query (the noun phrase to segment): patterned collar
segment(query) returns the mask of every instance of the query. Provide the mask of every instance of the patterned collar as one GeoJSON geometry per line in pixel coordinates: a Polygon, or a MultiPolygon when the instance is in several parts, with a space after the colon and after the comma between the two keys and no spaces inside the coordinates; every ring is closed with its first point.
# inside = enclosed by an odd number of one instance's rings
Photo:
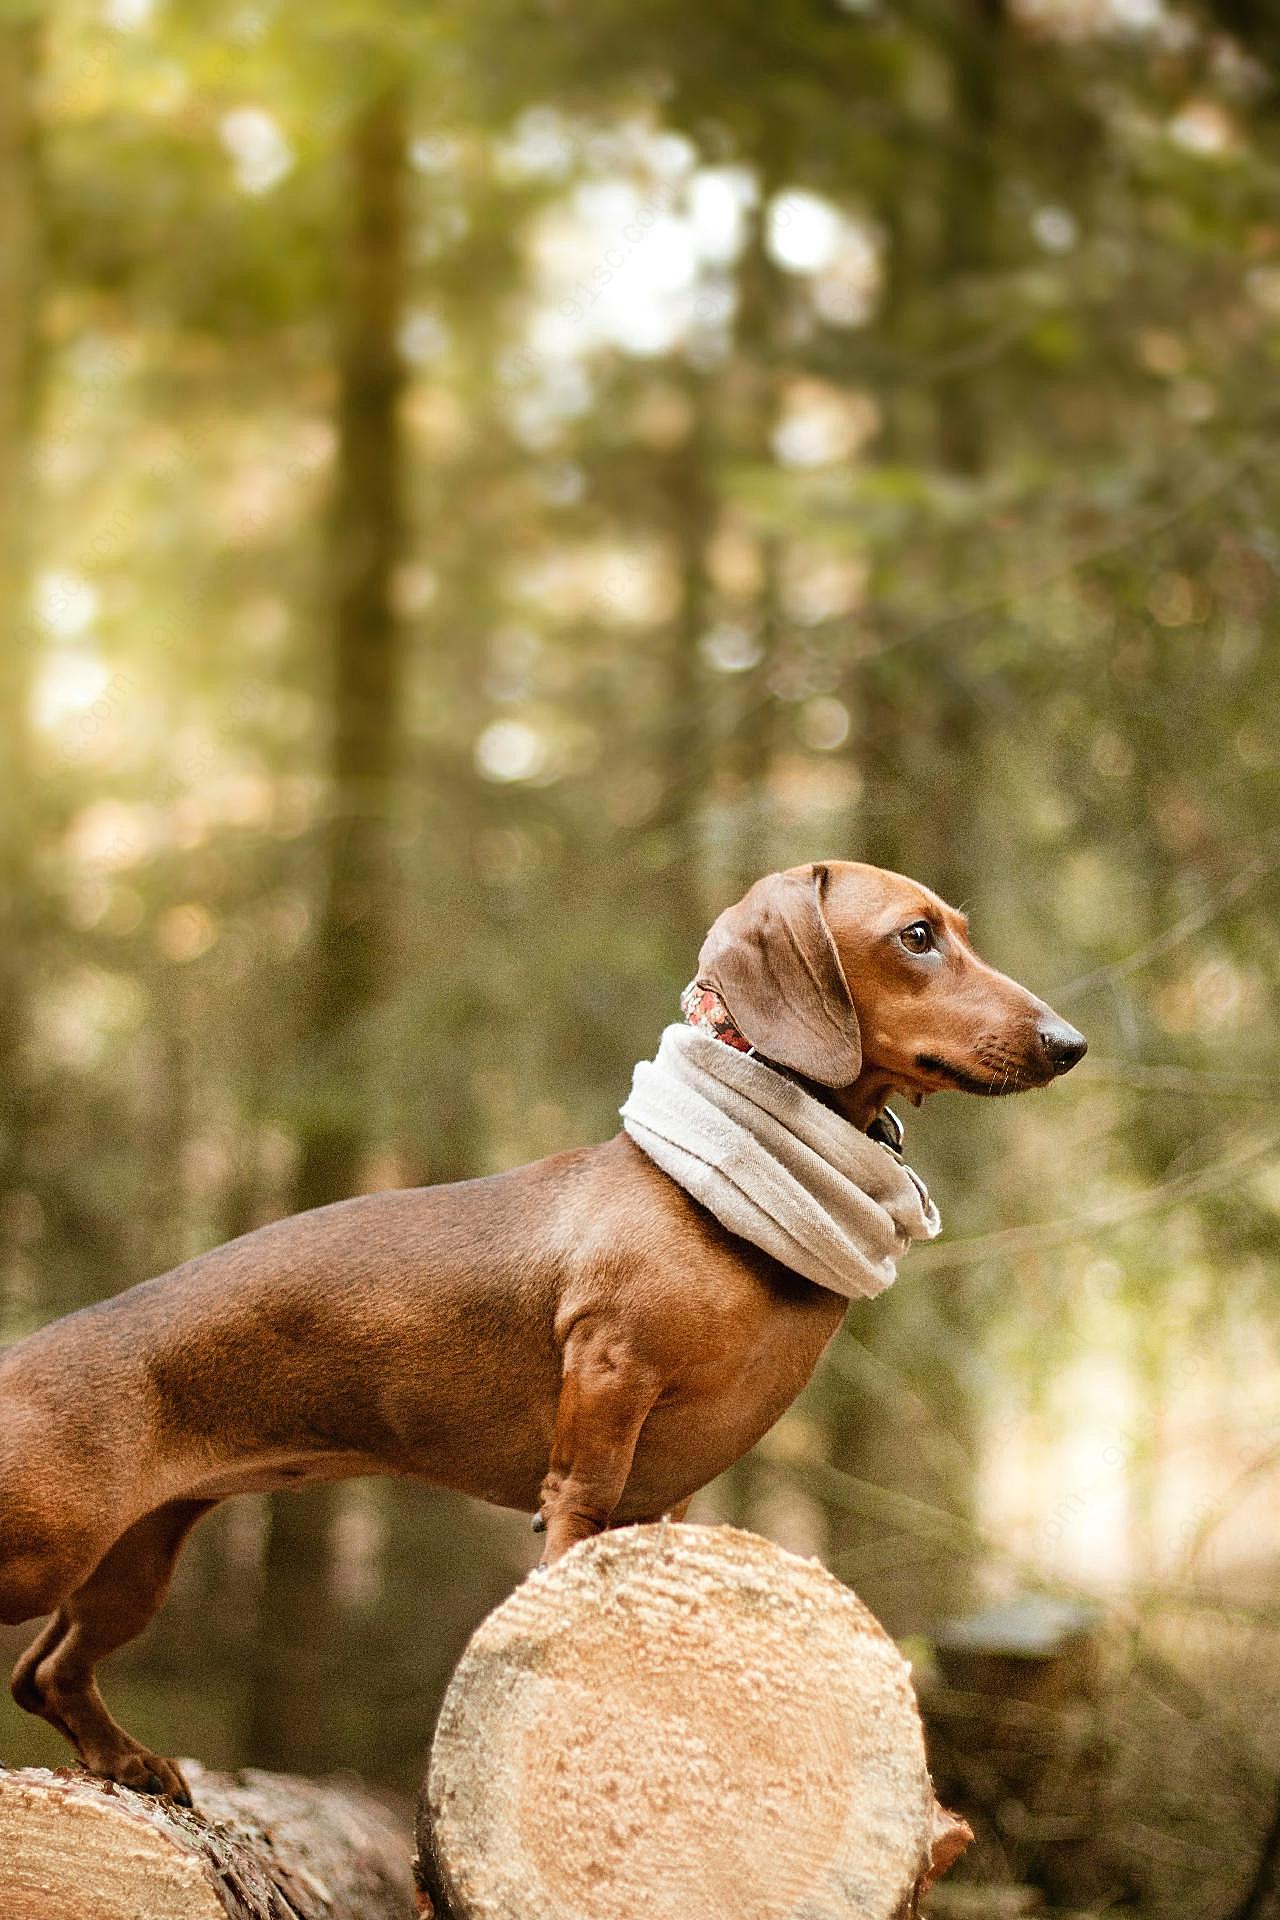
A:
{"type": "Polygon", "coordinates": [[[680,1006],[687,1022],[737,1050],[746,1053],[752,1052],[752,1044],[735,1025],[724,1002],[716,991],[695,979],[686,986],[680,997],[680,1006]]]}
{"type": "MultiPolygon", "coordinates": [[[[715,989],[695,979],[686,986],[680,995],[680,1006],[687,1022],[740,1052],[754,1053],[752,1044],[735,1024],[724,1002],[715,989]]],[[[886,1107],[867,1127],[867,1134],[901,1159],[903,1150],[904,1128],[898,1115],[886,1107]]]]}

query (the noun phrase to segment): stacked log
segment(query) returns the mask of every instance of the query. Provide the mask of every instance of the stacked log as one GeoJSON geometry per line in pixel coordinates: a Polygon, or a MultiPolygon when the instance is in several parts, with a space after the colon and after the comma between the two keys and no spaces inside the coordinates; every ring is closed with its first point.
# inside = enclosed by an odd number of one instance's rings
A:
{"type": "Polygon", "coordinates": [[[419,1821],[419,1884],[437,1920],[902,1920],[970,1836],[935,1800],[908,1668],[887,1635],[856,1597],[818,1565],[733,1529],[664,1525],[619,1530],[578,1546],[548,1574],[531,1578],[476,1632],[450,1685],[437,1730],[419,1821]]]}
{"type": "MultiPolygon", "coordinates": [[[[909,1670],[888,1636],[856,1598],[818,1565],[736,1530],[663,1525],[618,1530],[578,1546],[547,1574],[533,1576],[477,1631],[453,1677],[436,1734],[419,1814],[416,1912],[442,1920],[913,1920],[931,1883],[972,1837],[934,1798],[909,1670]]],[[[184,1760],[196,1811],[64,1770],[0,1771],[0,1915],[3,1920],[405,1920],[416,1911],[407,1828],[358,1783],[305,1781],[252,1772],[222,1777],[184,1760]]]]}
{"type": "Polygon", "coordinates": [[[342,1780],[314,1782],[249,1770],[231,1777],[182,1761],[197,1806],[194,1811],[66,1769],[0,1770],[0,1915],[10,1920],[229,1920],[410,1920],[415,1911],[407,1827],[366,1789],[342,1780]]]}

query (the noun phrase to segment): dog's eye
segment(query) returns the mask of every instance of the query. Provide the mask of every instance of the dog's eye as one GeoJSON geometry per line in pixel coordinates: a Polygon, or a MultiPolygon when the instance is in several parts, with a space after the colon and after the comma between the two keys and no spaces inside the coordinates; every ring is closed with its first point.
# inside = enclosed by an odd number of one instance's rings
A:
{"type": "Polygon", "coordinates": [[[900,932],[899,939],[906,949],[913,954],[922,954],[932,950],[934,943],[932,931],[927,922],[919,921],[908,926],[900,932]]]}

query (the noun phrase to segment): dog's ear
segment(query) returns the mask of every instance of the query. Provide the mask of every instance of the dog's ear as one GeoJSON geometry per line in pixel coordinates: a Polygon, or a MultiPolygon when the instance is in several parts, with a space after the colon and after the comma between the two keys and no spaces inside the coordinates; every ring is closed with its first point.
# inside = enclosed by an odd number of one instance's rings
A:
{"type": "Polygon", "coordinates": [[[823,1085],[843,1088],[855,1080],[861,1068],[862,1050],[857,1016],[822,903],[830,874],[824,865],[772,874],[753,885],[743,899],[723,912],[710,929],[699,955],[698,978],[716,989],[740,1031],[763,1057],[823,1085]]]}

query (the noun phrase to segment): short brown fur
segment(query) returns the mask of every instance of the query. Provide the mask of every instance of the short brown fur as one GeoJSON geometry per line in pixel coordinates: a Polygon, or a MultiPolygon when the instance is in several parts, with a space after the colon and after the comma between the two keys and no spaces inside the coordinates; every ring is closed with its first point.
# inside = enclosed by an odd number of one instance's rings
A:
{"type": "MultiPolygon", "coordinates": [[[[140,1632],[164,1597],[178,1551],[195,1521],[226,1496],[366,1473],[410,1476],[543,1516],[547,1563],[603,1527],[681,1515],[691,1495],[752,1447],[803,1387],[848,1305],[726,1231],[622,1135],[484,1180],[365,1196],[273,1223],[30,1336],[0,1356],[0,1621],[53,1615],[13,1672],[14,1698],[63,1731],[90,1770],[142,1789],[186,1796],[179,1768],[141,1747],[110,1717],[93,1680],[96,1662],[140,1632]]],[[[768,876],[711,929],[699,966],[754,1046],[865,1129],[895,1089],[916,1100],[945,1085],[996,1093],[1045,1082],[1078,1058],[1084,1042],[1035,997],[975,957],[962,917],[914,881],[857,863],[834,862],[768,876]],[[902,930],[920,921],[932,929],[929,953],[908,952],[902,930]]]]}

